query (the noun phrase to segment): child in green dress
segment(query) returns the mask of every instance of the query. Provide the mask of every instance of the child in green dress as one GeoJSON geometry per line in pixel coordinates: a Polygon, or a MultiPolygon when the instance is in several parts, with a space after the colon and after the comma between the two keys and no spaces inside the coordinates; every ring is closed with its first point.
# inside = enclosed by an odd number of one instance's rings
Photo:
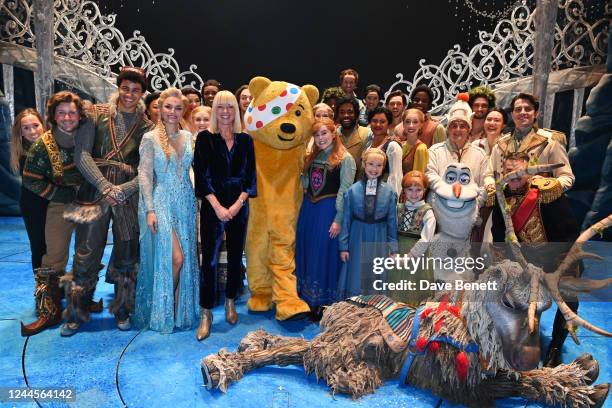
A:
{"type": "MultiPolygon", "coordinates": [[[[389,282],[398,282],[404,279],[414,283],[410,289],[393,291],[388,294],[393,300],[410,304],[415,306],[430,295],[429,291],[419,289],[419,280],[433,281],[433,271],[425,265],[429,243],[433,238],[436,227],[436,222],[432,208],[423,200],[428,183],[427,178],[423,172],[414,170],[405,174],[402,180],[403,197],[404,201],[399,203],[397,212],[398,222],[399,253],[402,258],[407,254],[408,258],[420,259],[421,265],[415,269],[398,269],[391,272],[389,282]]],[[[413,266],[413,262],[410,260],[405,265],[413,266]]]]}

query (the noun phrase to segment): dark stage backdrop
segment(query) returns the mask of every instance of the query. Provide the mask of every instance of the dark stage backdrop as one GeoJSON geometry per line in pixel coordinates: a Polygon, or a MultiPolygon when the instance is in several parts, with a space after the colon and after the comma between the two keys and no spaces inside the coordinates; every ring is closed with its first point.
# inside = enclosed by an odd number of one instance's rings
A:
{"type": "Polygon", "coordinates": [[[359,88],[361,92],[369,83],[377,83],[386,90],[396,79],[394,74],[401,72],[410,80],[418,67],[418,60],[423,59],[437,66],[454,44],[460,44],[463,50],[478,43],[478,30],[493,31],[497,19],[486,16],[494,14],[507,16],[515,1],[475,0],[409,0],[349,1],[327,0],[294,1],[278,0],[200,0],[196,1],[174,0],[112,0],[97,1],[102,13],[117,13],[116,24],[128,38],[138,28],[155,51],[165,51],[169,48],[175,48],[175,56],[183,69],[195,62],[203,79],[212,78],[218,79],[224,87],[233,90],[256,75],[263,75],[275,80],[284,80],[301,85],[310,82],[321,89],[338,84],[338,75],[341,70],[351,66],[360,73],[359,88]]]}

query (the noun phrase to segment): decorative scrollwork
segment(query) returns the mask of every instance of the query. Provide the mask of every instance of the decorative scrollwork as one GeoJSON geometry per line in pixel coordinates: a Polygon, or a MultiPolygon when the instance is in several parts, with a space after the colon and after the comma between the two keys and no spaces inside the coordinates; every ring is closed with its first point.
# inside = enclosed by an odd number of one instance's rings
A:
{"type": "MultiPolygon", "coordinates": [[[[511,79],[530,75],[533,69],[535,33],[535,10],[530,10],[524,0],[512,10],[510,18],[500,20],[492,32],[479,31],[480,43],[464,53],[459,45],[455,45],[439,65],[429,64],[424,60],[419,60],[419,68],[411,79],[405,79],[403,73],[396,74],[396,80],[385,94],[385,97],[395,89],[400,89],[408,93],[417,85],[423,83],[429,85],[435,94],[432,103],[432,114],[437,115],[444,113],[453,102],[456,94],[477,85],[494,85],[511,79]]],[[[555,29],[552,70],[557,70],[572,67],[601,64],[606,58],[610,8],[606,5],[604,13],[608,16],[594,22],[587,21],[583,0],[561,0],[557,24],[555,29]]]]}
{"type": "MultiPolygon", "coordinates": [[[[188,85],[199,89],[204,81],[196,71],[197,65],[190,65],[187,71],[182,72],[171,48],[165,53],[154,52],[142,34],[137,30],[127,40],[119,29],[115,27],[116,14],[103,15],[94,1],[73,0],[54,0],[54,30],[55,34],[54,49],[56,54],[77,60],[92,67],[101,76],[111,76],[120,66],[129,65],[145,68],[152,90],[162,90],[171,86],[183,87],[188,85]]],[[[0,39],[32,46],[34,38],[31,28],[32,7],[27,0],[0,0],[0,10],[7,14],[7,24],[3,24],[0,30],[0,39]]]]}
{"type": "Polygon", "coordinates": [[[35,38],[31,27],[32,8],[26,0],[0,0],[0,40],[16,43],[22,45],[32,46],[35,38]]]}
{"type": "MultiPolygon", "coordinates": [[[[455,94],[478,84],[491,85],[530,74],[533,68],[534,40],[535,31],[534,12],[523,1],[515,6],[509,18],[500,20],[492,32],[479,31],[480,43],[465,52],[457,45],[448,51],[447,55],[439,65],[430,64],[423,60],[419,61],[419,68],[411,80],[405,79],[402,73],[396,75],[397,81],[391,85],[385,96],[398,87],[408,92],[417,84],[426,83],[434,89],[433,114],[441,114],[452,102],[455,94]]],[[[165,53],[155,53],[137,29],[127,40],[115,25],[116,14],[103,15],[92,0],[54,0],[55,53],[59,55],[74,59],[91,66],[102,76],[111,76],[122,64],[144,67],[150,80],[151,88],[158,90],[171,86],[183,86],[188,85],[199,88],[203,82],[194,65],[190,65],[188,71],[181,71],[171,48],[165,53]]],[[[608,2],[604,6],[605,17],[593,22],[587,21],[583,0],[560,0],[558,21],[555,30],[553,70],[579,66],[601,64],[605,61],[607,46],[607,34],[611,10],[608,2]]],[[[32,27],[32,5],[26,0],[0,0],[0,40],[26,45],[32,47],[34,42],[32,27]]]]}

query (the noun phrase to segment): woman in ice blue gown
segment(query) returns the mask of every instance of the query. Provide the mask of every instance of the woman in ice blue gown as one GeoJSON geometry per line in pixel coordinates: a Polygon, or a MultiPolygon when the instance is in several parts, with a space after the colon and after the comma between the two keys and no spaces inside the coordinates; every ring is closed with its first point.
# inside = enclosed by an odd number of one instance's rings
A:
{"type": "Polygon", "coordinates": [[[159,100],[160,120],[155,129],[144,135],[140,147],[139,182],[140,190],[139,213],[140,235],[140,265],[137,283],[134,322],[137,328],[148,328],[164,333],[170,333],[175,329],[189,329],[195,326],[199,320],[198,310],[199,288],[199,272],[196,253],[196,203],[193,188],[189,178],[189,171],[193,157],[191,134],[178,128],[184,111],[184,97],[178,89],[170,88],[161,93],[159,100]]]}

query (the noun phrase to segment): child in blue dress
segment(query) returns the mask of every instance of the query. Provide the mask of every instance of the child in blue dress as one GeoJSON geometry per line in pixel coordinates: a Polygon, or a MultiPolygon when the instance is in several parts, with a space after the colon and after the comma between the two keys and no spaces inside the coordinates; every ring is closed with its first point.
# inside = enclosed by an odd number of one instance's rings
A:
{"type": "Polygon", "coordinates": [[[339,289],[345,298],[360,294],[381,294],[385,292],[374,289],[374,281],[386,282],[386,273],[376,270],[375,263],[386,257],[395,256],[398,252],[397,229],[397,195],[389,185],[380,179],[385,167],[386,157],[384,152],[377,148],[370,148],[362,154],[362,166],[365,174],[363,179],[352,185],[344,195],[344,211],[342,227],[339,239],[340,258],[344,263],[339,281],[339,289]]]}

